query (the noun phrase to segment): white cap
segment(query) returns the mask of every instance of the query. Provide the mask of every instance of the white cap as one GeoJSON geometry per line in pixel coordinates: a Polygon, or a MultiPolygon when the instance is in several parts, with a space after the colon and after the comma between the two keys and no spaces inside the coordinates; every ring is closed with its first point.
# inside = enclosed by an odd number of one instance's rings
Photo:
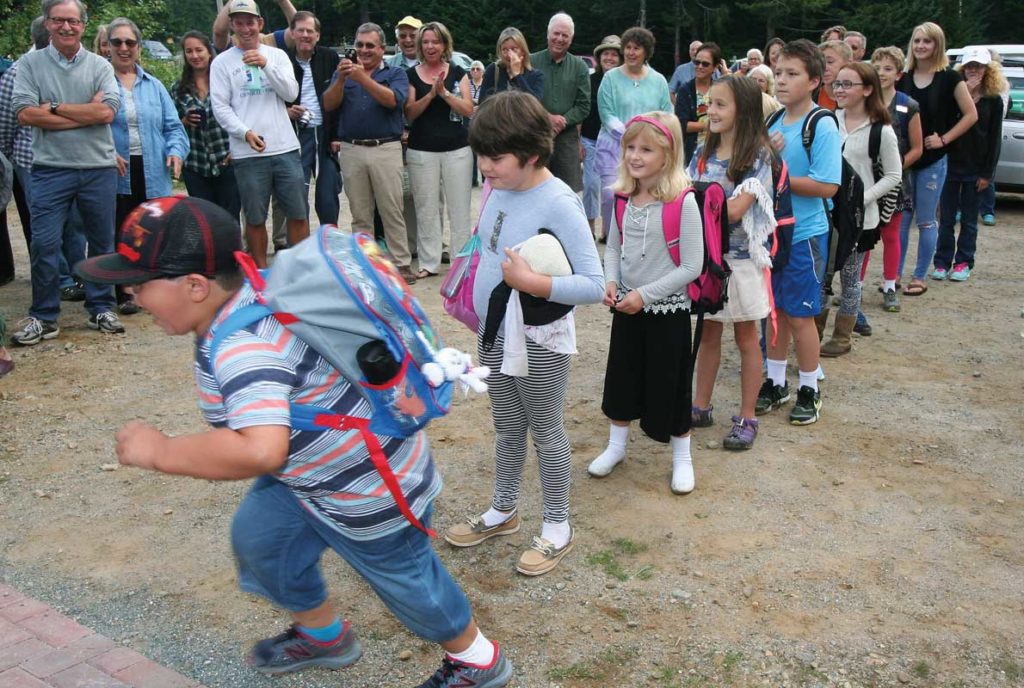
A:
{"type": "Polygon", "coordinates": [[[261,17],[261,14],[257,4],[252,0],[232,0],[229,5],[228,10],[228,15],[239,14],[248,14],[261,17]]]}
{"type": "Polygon", "coordinates": [[[977,63],[983,65],[988,65],[992,60],[991,55],[988,49],[982,46],[969,46],[964,49],[961,60],[962,64],[977,63]]]}

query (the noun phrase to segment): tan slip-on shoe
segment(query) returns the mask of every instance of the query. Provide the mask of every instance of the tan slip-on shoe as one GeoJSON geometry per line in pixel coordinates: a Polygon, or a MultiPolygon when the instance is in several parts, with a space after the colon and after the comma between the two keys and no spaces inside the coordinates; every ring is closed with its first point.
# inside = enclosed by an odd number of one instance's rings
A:
{"type": "Polygon", "coordinates": [[[568,543],[561,548],[556,548],[553,543],[540,537],[534,537],[530,548],[522,554],[515,569],[524,575],[531,576],[536,576],[544,574],[552,570],[573,547],[575,534],[574,529],[570,527],[570,537],[568,543]]]}
{"type": "Polygon", "coordinates": [[[469,547],[477,545],[493,537],[514,534],[520,530],[520,519],[517,510],[505,521],[489,528],[480,517],[470,517],[465,522],[454,525],[444,533],[445,540],[450,544],[457,547],[469,547]]]}

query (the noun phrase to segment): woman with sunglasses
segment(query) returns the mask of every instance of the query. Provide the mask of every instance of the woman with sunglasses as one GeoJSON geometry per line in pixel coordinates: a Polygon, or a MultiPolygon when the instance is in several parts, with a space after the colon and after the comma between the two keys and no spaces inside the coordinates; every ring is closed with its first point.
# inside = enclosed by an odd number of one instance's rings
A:
{"type": "MultiPolygon", "coordinates": [[[[120,90],[121,105],[111,126],[115,145],[117,166],[119,175],[116,206],[116,226],[119,237],[122,223],[132,210],[147,199],[169,196],[172,192],[172,178],[180,177],[183,162],[190,150],[189,141],[168,91],[158,79],[148,73],[138,64],[142,39],[140,29],[129,19],[120,16],[108,24],[108,38],[111,50],[111,61],[120,90]]],[[[119,286],[117,292],[119,311],[125,315],[137,313],[139,308],[131,297],[119,286]]]]}
{"type": "Polygon", "coordinates": [[[189,138],[190,150],[183,167],[182,177],[189,195],[216,203],[237,219],[241,210],[241,202],[230,154],[228,133],[220,126],[213,114],[210,98],[210,65],[216,53],[210,38],[198,31],[190,31],[183,36],[181,46],[184,61],[181,78],[171,86],[171,94],[179,116],[189,138]]]}
{"type": "Polygon", "coordinates": [[[685,163],[688,164],[699,142],[703,142],[708,128],[707,113],[709,93],[716,67],[722,61],[721,50],[716,43],[708,42],[700,47],[693,61],[695,68],[695,78],[681,86],[677,93],[675,112],[684,129],[684,141],[685,163]]]}

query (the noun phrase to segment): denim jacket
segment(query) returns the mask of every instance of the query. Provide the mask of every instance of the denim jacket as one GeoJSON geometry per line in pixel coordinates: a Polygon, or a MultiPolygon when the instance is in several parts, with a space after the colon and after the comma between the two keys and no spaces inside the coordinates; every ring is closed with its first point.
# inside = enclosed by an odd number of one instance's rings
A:
{"type": "MultiPolygon", "coordinates": [[[[172,195],[171,171],[166,164],[167,156],[178,156],[184,163],[190,148],[189,141],[174,104],[163,83],[136,65],[137,78],[132,90],[139,122],[139,130],[143,151],[143,164],[147,199],[172,195]]],[[[111,126],[117,154],[127,161],[129,157],[129,129],[123,105],[118,111],[111,126]]],[[[131,194],[130,172],[119,177],[117,193],[123,195],[131,194]]],[[[119,88],[123,95],[123,87],[118,80],[119,88]]]]}

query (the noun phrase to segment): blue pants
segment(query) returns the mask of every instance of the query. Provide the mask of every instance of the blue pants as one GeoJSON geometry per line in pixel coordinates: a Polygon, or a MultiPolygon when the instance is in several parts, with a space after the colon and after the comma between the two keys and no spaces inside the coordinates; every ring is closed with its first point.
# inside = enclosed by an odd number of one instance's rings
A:
{"type": "Polygon", "coordinates": [[[937,246],[934,258],[934,267],[949,270],[956,264],[965,263],[973,270],[978,230],[979,195],[976,189],[978,175],[965,175],[950,171],[946,179],[941,198],[941,210],[937,246]],[[958,237],[955,231],[956,217],[960,212],[960,231],[958,237]]]}
{"type": "Polygon", "coordinates": [[[994,180],[990,180],[988,187],[979,194],[979,214],[983,216],[991,214],[995,215],[995,197],[996,189],[994,180]]]}
{"type": "MultiPolygon", "coordinates": [[[[59,284],[61,289],[74,286],[77,282],[72,274],[72,269],[75,264],[85,258],[86,248],[86,241],[83,233],[82,220],[76,204],[73,204],[62,232],[61,252],[59,262],[59,284]]],[[[31,169],[17,165],[14,170],[25,195],[27,203],[31,204],[32,183],[31,178],[31,169]]]]}
{"type": "Polygon", "coordinates": [[[320,224],[337,224],[340,211],[340,194],[342,190],[342,182],[339,165],[335,157],[321,153],[321,139],[325,134],[322,126],[299,129],[302,163],[307,199],[311,179],[315,172],[316,182],[314,204],[320,224]]]}
{"type": "Polygon", "coordinates": [[[206,177],[188,169],[183,169],[182,178],[190,196],[207,200],[223,208],[238,222],[239,215],[241,210],[241,201],[233,167],[229,165],[222,168],[220,174],[214,177],[206,177]]]}
{"type": "MultiPolygon", "coordinates": [[[[60,313],[60,263],[62,236],[73,206],[76,202],[81,216],[83,234],[88,243],[88,254],[94,256],[111,253],[114,249],[117,176],[117,168],[65,169],[36,165],[32,167],[31,184],[31,196],[32,238],[30,247],[32,280],[32,305],[28,314],[41,320],[55,321],[60,313]]],[[[86,283],[86,308],[92,316],[112,309],[115,302],[112,288],[108,285],[86,283]]]]}
{"type": "Polygon", "coordinates": [[[912,277],[921,281],[926,275],[935,251],[938,230],[937,211],[947,171],[947,157],[943,158],[928,167],[910,172],[914,194],[913,211],[904,211],[900,230],[901,254],[898,274],[902,276],[908,247],[910,226],[916,216],[919,231],[919,237],[916,262],[912,277]]]}
{"type": "MultiPolygon", "coordinates": [[[[469,626],[471,611],[468,600],[442,564],[426,534],[410,525],[390,535],[367,541],[349,539],[308,510],[286,485],[269,476],[257,478],[237,510],[232,525],[232,543],[238,567],[240,587],[247,592],[260,595],[291,612],[309,611],[323,604],[328,596],[319,565],[323,550],[332,548],[369,584],[384,603],[407,628],[424,638],[439,643],[457,638],[469,626]]],[[[420,521],[429,527],[431,513],[429,508],[420,521]]]]}

